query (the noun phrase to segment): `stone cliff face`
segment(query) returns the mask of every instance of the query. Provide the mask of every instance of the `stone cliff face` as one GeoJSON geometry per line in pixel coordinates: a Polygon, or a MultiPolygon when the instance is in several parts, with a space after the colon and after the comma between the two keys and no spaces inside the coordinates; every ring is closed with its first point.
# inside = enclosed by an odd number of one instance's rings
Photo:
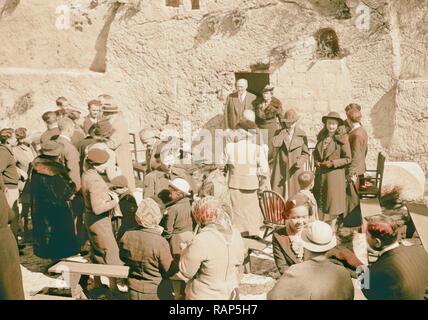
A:
{"type": "Polygon", "coordinates": [[[373,0],[361,2],[356,0],[311,0],[295,1],[273,0],[161,0],[157,1],[135,0],[0,0],[0,126],[27,125],[42,131],[41,113],[54,108],[54,100],[61,95],[68,97],[72,103],[84,109],[87,101],[102,93],[113,94],[123,109],[131,130],[135,132],[144,125],[161,129],[165,124],[167,113],[169,122],[181,126],[181,120],[192,120],[194,127],[215,125],[223,110],[226,97],[233,89],[236,73],[250,78],[250,88],[256,91],[268,80],[275,86],[275,94],[287,107],[296,107],[301,113],[301,125],[314,138],[321,125],[321,116],[331,110],[342,112],[349,102],[362,104],[365,125],[371,138],[369,159],[372,167],[378,151],[385,151],[391,160],[417,160],[428,174],[428,0],[373,0]]]}

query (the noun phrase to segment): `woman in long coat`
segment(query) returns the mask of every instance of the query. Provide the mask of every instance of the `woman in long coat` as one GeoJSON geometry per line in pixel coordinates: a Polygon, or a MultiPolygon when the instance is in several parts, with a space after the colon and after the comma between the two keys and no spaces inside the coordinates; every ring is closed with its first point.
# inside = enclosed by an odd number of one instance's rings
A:
{"type": "Polygon", "coordinates": [[[46,259],[56,260],[75,255],[79,252],[79,247],[76,236],[75,226],[72,213],[68,203],[75,191],[75,186],[68,176],[68,169],[58,161],[62,149],[62,145],[55,141],[49,141],[42,146],[42,155],[36,158],[33,162],[29,188],[31,196],[31,209],[33,228],[33,249],[36,256],[46,259]]]}
{"type": "Polygon", "coordinates": [[[209,196],[199,200],[194,203],[192,210],[193,217],[200,227],[198,233],[190,244],[184,249],[179,262],[180,275],[190,280],[187,283],[185,293],[186,300],[236,300],[239,296],[238,292],[239,280],[239,267],[243,264],[245,252],[245,246],[239,231],[232,226],[229,215],[229,207],[224,205],[216,198],[209,196]]]}
{"type": "MultiPolygon", "coordinates": [[[[274,87],[268,84],[263,90],[263,98],[255,102],[255,106],[256,122],[258,128],[262,129],[267,130],[268,136],[267,144],[269,149],[268,155],[268,159],[271,160],[273,156],[273,149],[272,140],[277,130],[280,128],[278,118],[282,116],[283,114],[282,104],[280,100],[274,97],[273,98],[273,93],[274,87]]],[[[267,138],[264,135],[263,138],[267,138]]]]}
{"type": "Polygon", "coordinates": [[[309,157],[308,143],[306,134],[301,128],[297,126],[298,117],[297,112],[293,109],[289,109],[280,120],[283,128],[277,132],[273,139],[274,153],[271,181],[272,190],[279,193],[287,200],[296,194],[300,189],[298,181],[298,176],[304,169],[304,165],[309,157]]]}
{"type": "Polygon", "coordinates": [[[13,214],[7,202],[4,192],[4,185],[1,178],[0,185],[0,265],[0,300],[24,300],[24,293],[18,248],[15,238],[8,224],[13,216],[13,214]]]}
{"type": "Polygon", "coordinates": [[[320,212],[324,214],[324,221],[330,222],[333,228],[336,228],[337,217],[347,213],[346,175],[346,167],[351,163],[351,151],[348,136],[344,131],[343,122],[340,116],[337,112],[331,112],[322,119],[325,126],[318,135],[316,147],[314,151],[314,160],[316,168],[315,178],[314,195],[317,200],[320,212]]]}

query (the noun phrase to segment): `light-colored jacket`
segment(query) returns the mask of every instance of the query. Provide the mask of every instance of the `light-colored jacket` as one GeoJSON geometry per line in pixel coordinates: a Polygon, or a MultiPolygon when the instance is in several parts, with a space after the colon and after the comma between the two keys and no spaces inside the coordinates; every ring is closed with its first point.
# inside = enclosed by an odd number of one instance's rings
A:
{"type": "Polygon", "coordinates": [[[180,272],[190,280],[187,284],[185,292],[187,300],[228,300],[233,290],[239,286],[239,274],[238,267],[243,264],[245,251],[243,241],[239,232],[235,228],[228,243],[226,239],[214,226],[208,225],[197,234],[192,242],[182,253],[179,264],[180,272]]]}
{"type": "Polygon", "coordinates": [[[269,169],[267,155],[268,152],[266,144],[261,146],[254,143],[250,139],[240,139],[239,141],[228,143],[225,150],[226,158],[226,163],[229,167],[229,180],[228,182],[229,188],[247,190],[257,190],[259,187],[259,176],[269,177],[269,169]]]}
{"type": "Polygon", "coordinates": [[[117,203],[111,198],[109,194],[109,190],[108,186],[101,176],[93,169],[88,169],[83,173],[82,178],[82,192],[84,200],[85,206],[85,212],[90,213],[97,215],[104,213],[114,208],[117,203]]]}

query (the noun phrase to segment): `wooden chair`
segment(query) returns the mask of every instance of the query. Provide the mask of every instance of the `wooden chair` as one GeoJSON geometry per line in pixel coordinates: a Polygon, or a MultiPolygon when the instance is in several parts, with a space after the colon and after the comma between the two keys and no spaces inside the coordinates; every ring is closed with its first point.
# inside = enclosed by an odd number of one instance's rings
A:
{"type": "Polygon", "coordinates": [[[136,134],[132,133],[129,133],[130,139],[131,152],[133,156],[133,166],[134,172],[137,176],[140,181],[143,179],[143,176],[145,172],[146,168],[145,166],[139,163],[138,158],[138,153],[142,151],[143,150],[138,150],[137,147],[136,134]]]}
{"type": "Polygon", "coordinates": [[[276,192],[268,190],[262,193],[260,197],[260,205],[261,209],[264,219],[264,224],[265,230],[263,238],[264,239],[273,233],[275,229],[285,226],[285,219],[283,214],[284,212],[286,202],[282,196],[276,192]]]}
{"type": "Polygon", "coordinates": [[[378,153],[377,166],[376,170],[368,170],[365,172],[372,173],[376,174],[372,177],[365,177],[365,181],[368,181],[373,184],[365,188],[359,188],[359,194],[361,199],[368,198],[376,198],[380,199],[384,170],[385,161],[385,157],[382,153],[378,153]]]}

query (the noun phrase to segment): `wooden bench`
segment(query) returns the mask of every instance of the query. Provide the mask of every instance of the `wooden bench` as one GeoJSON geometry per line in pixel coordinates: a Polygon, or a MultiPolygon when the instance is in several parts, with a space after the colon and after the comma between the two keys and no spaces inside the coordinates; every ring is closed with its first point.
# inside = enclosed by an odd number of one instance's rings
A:
{"type": "Polygon", "coordinates": [[[64,261],[61,261],[48,269],[49,272],[54,273],[62,274],[66,283],[70,287],[72,298],[77,299],[87,299],[82,289],[79,284],[80,279],[82,275],[102,276],[114,278],[127,278],[129,271],[129,267],[125,266],[107,265],[84,263],[64,261]]]}
{"type": "Polygon", "coordinates": [[[360,205],[362,217],[363,219],[371,216],[380,215],[382,214],[382,211],[378,198],[366,198],[360,200],[360,205]]]}
{"type": "Polygon", "coordinates": [[[419,237],[425,250],[428,252],[428,208],[425,204],[408,203],[406,206],[419,237]]]}

